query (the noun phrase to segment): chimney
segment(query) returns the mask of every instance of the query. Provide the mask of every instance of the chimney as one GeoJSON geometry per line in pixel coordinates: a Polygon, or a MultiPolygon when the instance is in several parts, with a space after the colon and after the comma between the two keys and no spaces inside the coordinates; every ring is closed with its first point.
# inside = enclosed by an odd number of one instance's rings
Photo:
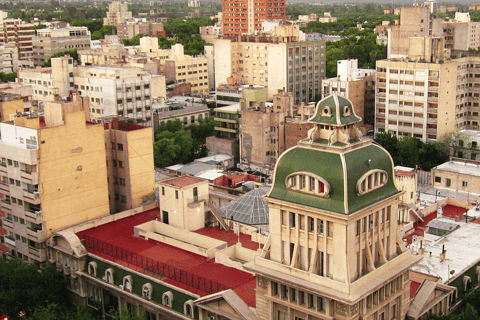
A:
{"type": "Polygon", "coordinates": [[[442,245],[442,253],[440,255],[440,261],[444,261],[446,257],[446,252],[445,247],[446,246],[442,245]]]}

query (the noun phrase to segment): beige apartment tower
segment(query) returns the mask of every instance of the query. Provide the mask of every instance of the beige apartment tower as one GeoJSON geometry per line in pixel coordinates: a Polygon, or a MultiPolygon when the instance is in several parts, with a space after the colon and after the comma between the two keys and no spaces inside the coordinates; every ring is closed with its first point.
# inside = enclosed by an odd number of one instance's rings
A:
{"type": "Polygon", "coordinates": [[[3,219],[3,225],[8,233],[4,242],[13,255],[37,265],[47,260],[45,242],[55,231],[109,214],[107,175],[105,160],[104,130],[102,125],[85,122],[85,111],[83,105],[89,101],[78,101],[69,102],[54,101],[45,103],[45,116],[39,117],[32,114],[18,114],[13,121],[0,123],[1,139],[0,155],[1,159],[0,172],[1,176],[0,191],[3,195],[1,209],[6,215],[3,219]]]}
{"type": "Polygon", "coordinates": [[[116,116],[110,123],[104,123],[105,133],[105,144],[107,160],[107,167],[109,191],[110,209],[111,214],[127,210],[139,206],[148,202],[154,201],[155,184],[152,140],[153,142],[153,132],[151,128],[138,125],[124,121],[119,121],[116,116]]]}
{"type": "Polygon", "coordinates": [[[360,120],[356,115],[350,102],[336,94],[319,101],[315,115],[308,120],[313,125],[306,139],[284,153],[277,162],[274,173],[273,187],[265,199],[269,205],[270,225],[270,241],[264,249],[263,254],[255,257],[254,261],[244,266],[257,275],[256,312],[258,319],[288,319],[305,320],[334,319],[404,319],[410,303],[410,291],[409,268],[419,260],[404,245],[399,235],[396,217],[400,194],[394,184],[393,160],[383,148],[363,138],[357,126],[360,120]]]}
{"type": "Polygon", "coordinates": [[[425,141],[443,141],[446,135],[456,130],[469,129],[479,130],[480,70],[480,57],[466,57],[446,61],[442,63],[425,63],[389,60],[383,60],[377,61],[376,89],[376,106],[375,129],[376,133],[389,132],[399,137],[412,136],[425,141]]]}

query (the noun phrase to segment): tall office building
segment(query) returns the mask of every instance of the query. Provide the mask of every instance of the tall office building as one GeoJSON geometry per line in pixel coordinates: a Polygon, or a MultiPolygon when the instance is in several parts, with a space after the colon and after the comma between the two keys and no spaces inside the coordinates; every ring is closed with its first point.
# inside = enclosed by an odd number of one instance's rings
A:
{"type": "Polygon", "coordinates": [[[479,97],[480,58],[466,52],[469,43],[475,43],[467,29],[470,28],[469,16],[457,15],[455,21],[445,22],[441,19],[433,19],[427,7],[413,7],[401,9],[400,25],[389,28],[388,59],[377,61],[375,123],[375,132],[389,132],[399,137],[412,136],[420,139],[425,142],[432,141],[442,141],[449,132],[465,129],[479,130],[479,97]]]}
{"type": "Polygon", "coordinates": [[[122,3],[121,1],[112,1],[108,7],[109,9],[106,14],[107,16],[103,19],[104,25],[108,25],[117,26],[126,22],[127,21],[132,19],[132,12],[128,11],[128,3],[126,2],[122,3]]]}
{"type": "Polygon", "coordinates": [[[349,100],[333,94],[317,103],[316,114],[308,120],[313,126],[306,139],[284,153],[276,164],[272,189],[264,199],[268,202],[270,241],[269,254],[256,256],[254,262],[246,264],[244,268],[257,274],[256,305],[256,314],[259,319],[404,319],[410,304],[410,291],[409,268],[421,259],[405,247],[399,235],[396,216],[401,193],[395,188],[393,162],[389,154],[382,148],[368,140],[363,140],[357,126],[360,119],[356,115],[349,100]]]}
{"type": "Polygon", "coordinates": [[[214,40],[215,82],[217,86],[228,82],[228,78],[232,77],[235,83],[264,86],[268,87],[268,97],[272,98],[281,88],[294,94],[294,103],[308,102],[313,101],[321,94],[321,86],[322,80],[325,76],[325,55],[326,49],[325,40],[300,41],[300,29],[296,24],[287,26],[276,26],[274,32],[248,36],[241,36],[235,41],[228,39],[218,39],[214,40]]]}
{"type": "Polygon", "coordinates": [[[238,35],[244,34],[246,33],[251,34],[262,29],[262,21],[271,20],[286,20],[286,0],[262,0],[252,1],[222,0],[223,28],[223,32],[224,38],[234,38],[238,35]]]}

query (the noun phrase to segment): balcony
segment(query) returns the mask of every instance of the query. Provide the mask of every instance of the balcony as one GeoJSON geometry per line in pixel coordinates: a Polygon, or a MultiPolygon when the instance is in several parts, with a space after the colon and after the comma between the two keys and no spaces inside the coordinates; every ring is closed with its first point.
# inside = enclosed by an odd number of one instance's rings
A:
{"type": "Polygon", "coordinates": [[[38,242],[40,243],[45,241],[45,236],[43,230],[34,231],[36,230],[34,228],[33,230],[27,227],[27,238],[36,242],[38,242]]]}
{"type": "Polygon", "coordinates": [[[13,240],[7,237],[5,237],[4,240],[5,240],[5,244],[9,245],[10,246],[15,247],[15,240],[13,240]]]}

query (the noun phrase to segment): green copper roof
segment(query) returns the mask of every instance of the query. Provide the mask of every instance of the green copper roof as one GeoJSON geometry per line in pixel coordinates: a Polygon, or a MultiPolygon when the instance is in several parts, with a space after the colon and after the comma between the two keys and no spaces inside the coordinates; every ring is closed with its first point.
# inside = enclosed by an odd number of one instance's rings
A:
{"type": "Polygon", "coordinates": [[[352,104],[349,100],[343,97],[333,94],[321,100],[317,103],[315,115],[307,121],[314,123],[332,125],[342,125],[354,123],[361,121],[361,118],[356,115],[352,104]]]}
{"type": "Polygon", "coordinates": [[[382,148],[374,144],[365,146],[342,153],[340,150],[336,153],[328,152],[322,149],[305,148],[300,145],[289,150],[282,155],[277,163],[274,184],[268,198],[282,200],[319,209],[345,214],[349,214],[375,203],[382,199],[392,196],[398,192],[394,184],[393,163],[388,153],[382,148]],[[325,198],[315,195],[287,189],[285,184],[286,176],[296,172],[308,172],[319,176],[326,180],[331,186],[330,198],[325,198]],[[357,195],[356,185],[360,178],[369,171],[377,169],[387,171],[388,180],[386,185],[363,195],[357,195]],[[345,195],[345,183],[348,187],[345,195]],[[343,170],[345,164],[347,170],[343,170]]]}

